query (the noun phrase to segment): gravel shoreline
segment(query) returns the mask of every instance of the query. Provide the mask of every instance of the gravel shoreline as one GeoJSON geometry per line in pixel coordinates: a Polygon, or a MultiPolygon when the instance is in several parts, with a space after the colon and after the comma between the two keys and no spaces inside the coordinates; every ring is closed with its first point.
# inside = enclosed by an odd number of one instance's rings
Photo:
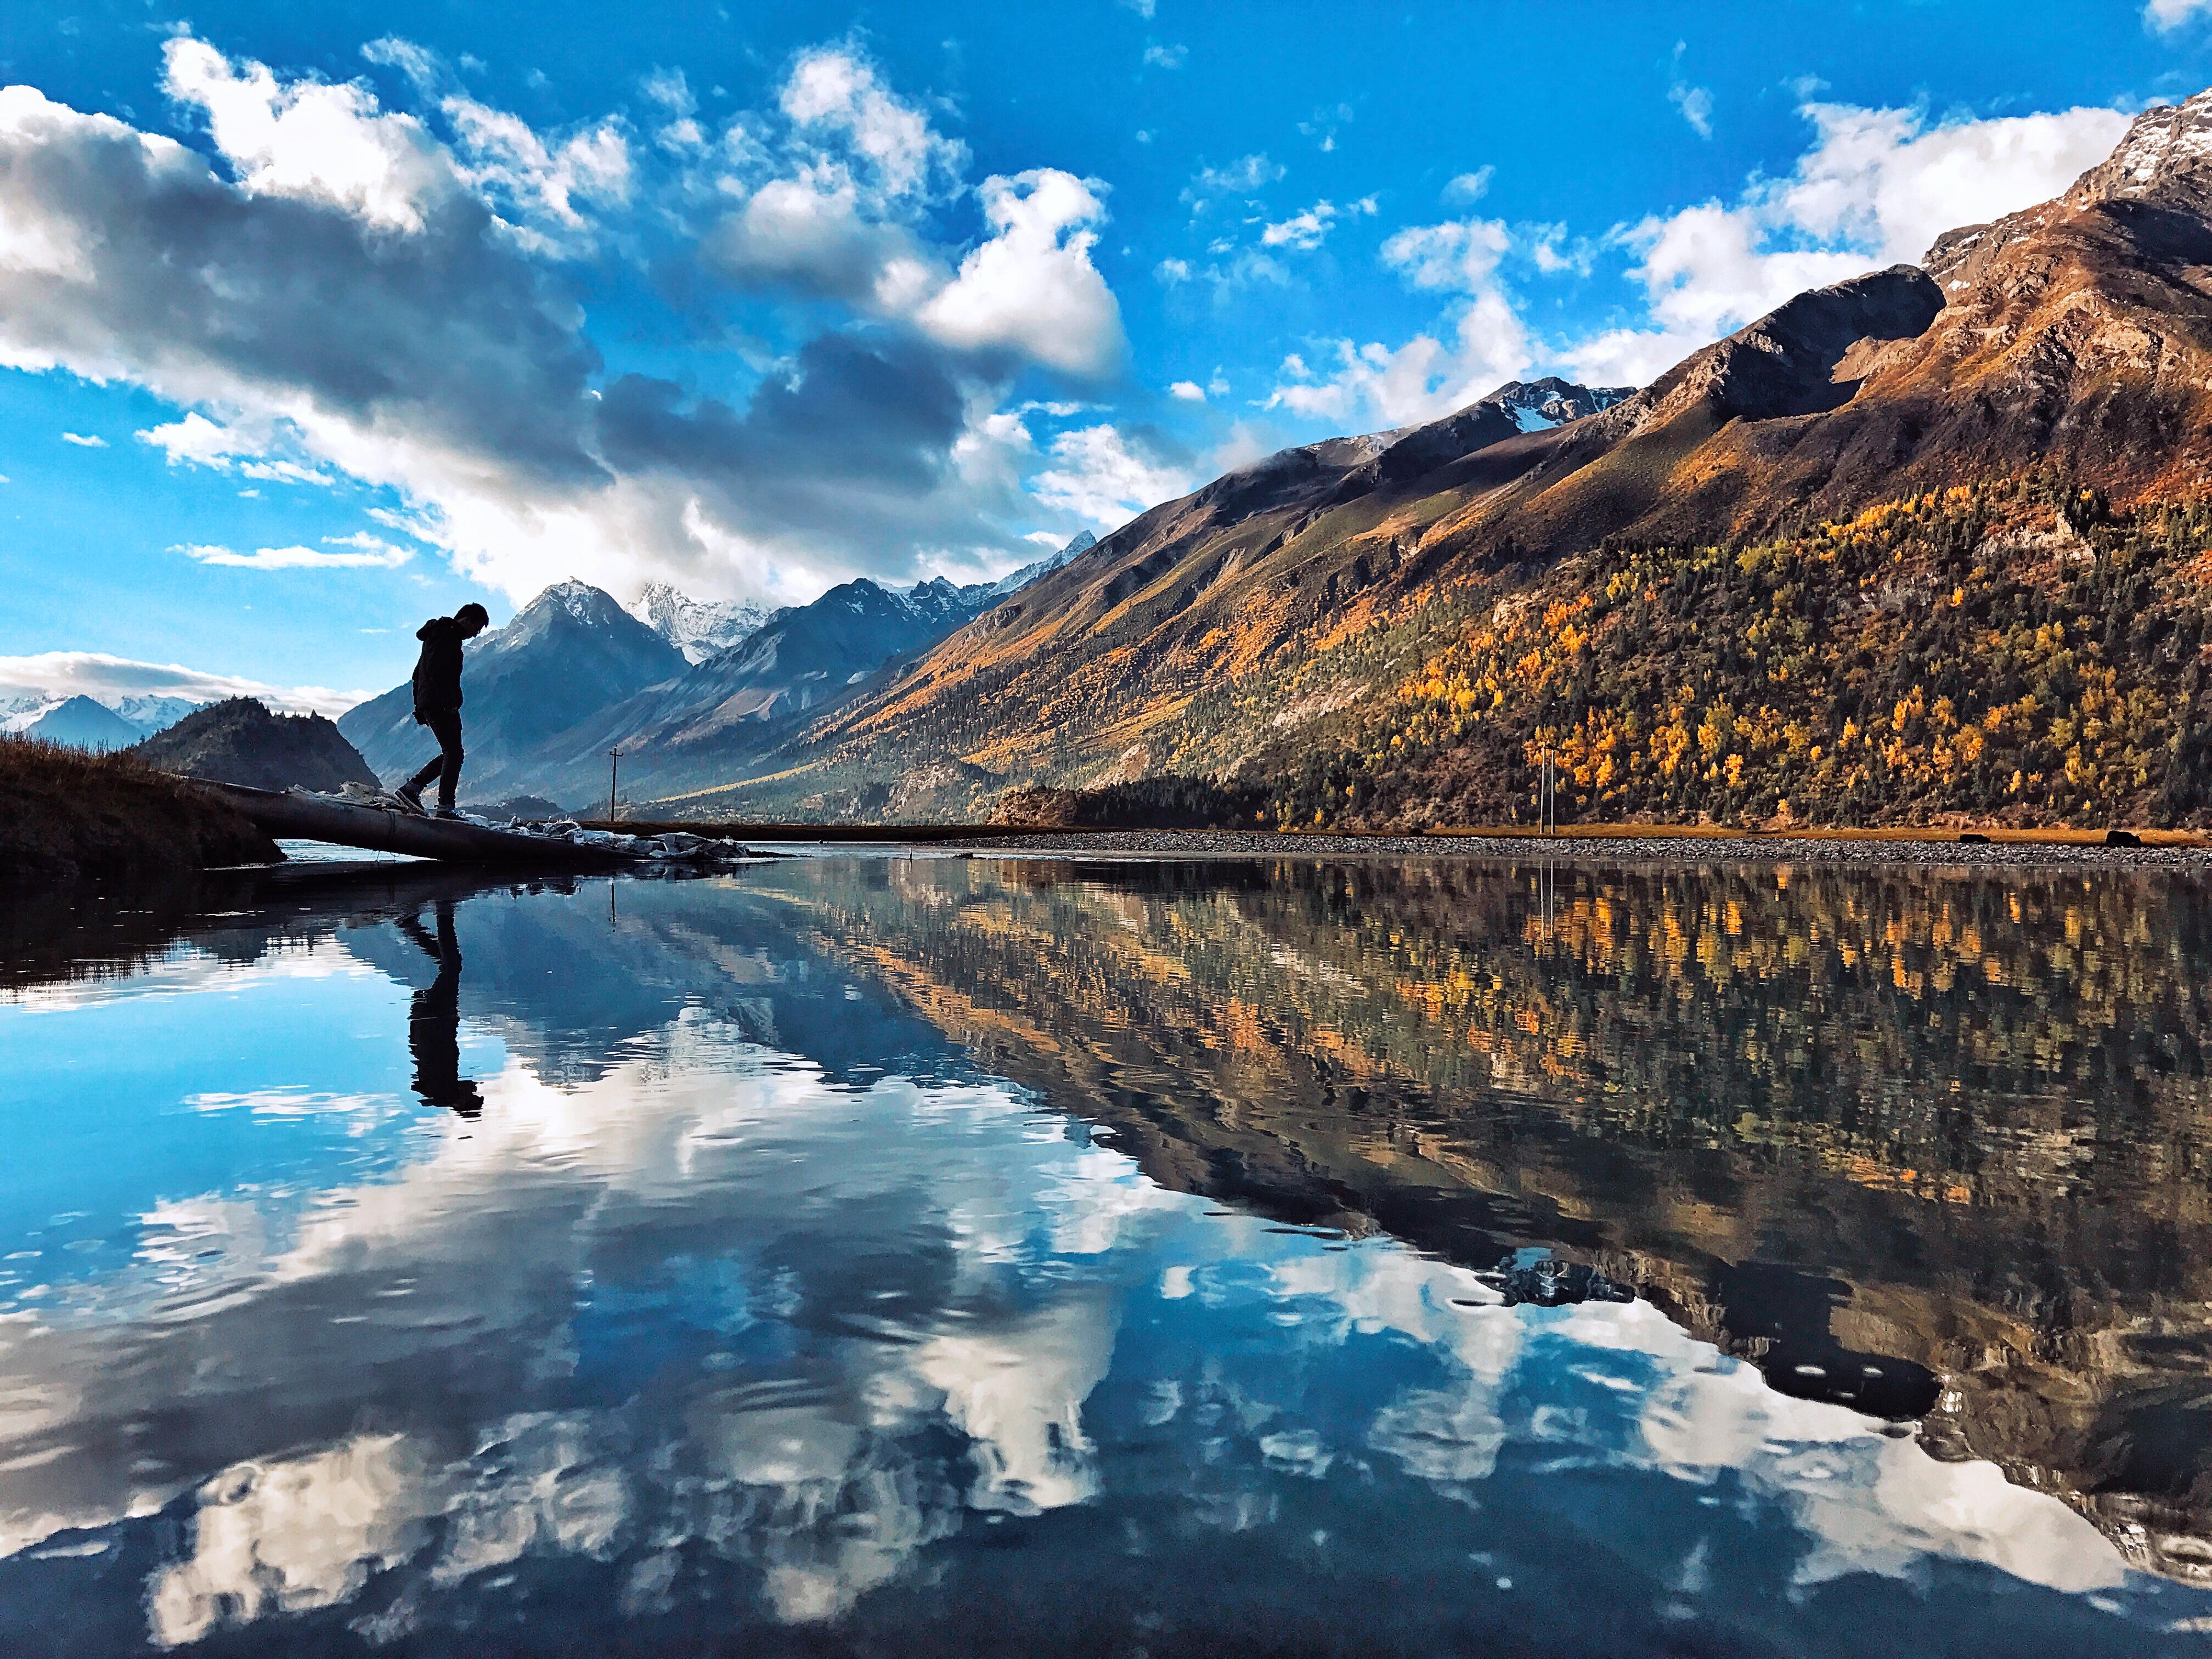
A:
{"type": "Polygon", "coordinates": [[[2068,867],[2212,872],[2212,848],[2026,843],[1788,839],[1767,836],[1557,838],[1392,836],[1218,832],[1105,831],[1065,835],[1018,834],[913,848],[937,855],[1149,858],[1453,859],[1597,864],[1666,864],[1742,863],[1966,867],[2068,867]]]}

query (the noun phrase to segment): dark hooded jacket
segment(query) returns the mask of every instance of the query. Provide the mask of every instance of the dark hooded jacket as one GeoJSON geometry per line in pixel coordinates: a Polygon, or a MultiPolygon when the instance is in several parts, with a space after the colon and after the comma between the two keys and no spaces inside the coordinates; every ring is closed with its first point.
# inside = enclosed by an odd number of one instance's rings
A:
{"type": "Polygon", "coordinates": [[[434,617],[418,629],[417,638],[423,643],[412,680],[415,719],[418,723],[428,724],[432,717],[458,713],[463,704],[461,678],[465,638],[462,624],[453,617],[434,617]]]}

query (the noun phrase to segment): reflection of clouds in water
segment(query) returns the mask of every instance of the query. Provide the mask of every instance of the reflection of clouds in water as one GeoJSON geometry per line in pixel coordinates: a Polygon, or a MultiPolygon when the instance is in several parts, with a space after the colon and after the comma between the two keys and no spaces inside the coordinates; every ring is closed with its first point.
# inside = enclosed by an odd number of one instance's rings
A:
{"type": "Polygon", "coordinates": [[[1273,1294],[1302,1310],[1301,1332],[1340,1343],[1354,1334],[1396,1333],[1450,1359],[1450,1387],[1408,1387],[1376,1415],[1367,1443],[1449,1495],[1468,1498],[1511,1441],[1568,1440],[1587,1456],[1702,1482],[1729,1470],[1751,1492],[1781,1504],[1814,1543],[1796,1568],[1801,1583],[1863,1571],[1900,1577],[1931,1554],[1989,1564],[2028,1581],[2072,1592],[2112,1587],[2124,1579],[2124,1560],[2099,1530],[2055,1498],[2009,1484],[1993,1463],[1937,1462],[1913,1437],[1891,1438],[1872,1420],[1838,1406],[1796,1399],[1771,1390],[1759,1373],[1690,1336],[1649,1304],[1589,1304],[1558,1310],[1453,1305],[1495,1297],[1468,1272],[1398,1249],[1370,1247],[1298,1257],[1272,1267],[1273,1294]],[[1578,1399],[1501,1410],[1506,1391],[1522,1382],[1579,1385],[1578,1399]]]}
{"type": "MultiPolygon", "coordinates": [[[[1810,1583],[1857,1571],[1902,1575],[1929,1553],[1984,1562],[2025,1579],[2069,1592],[2110,1588],[2124,1581],[2124,1562],[2108,1539],[2057,1499],[2014,1486],[1990,1462],[1937,1462],[1914,1439],[1890,1439],[1865,1419],[1841,1407],[1782,1395],[1768,1388],[1754,1367],[1723,1361],[1650,1311],[1620,1339],[1662,1360],[1663,1377],[1645,1396],[1638,1426],[1645,1455],[1672,1475],[1702,1482],[1729,1469],[1748,1487],[1779,1498],[1818,1544],[1797,1565],[1797,1580],[1810,1583]]],[[[1577,1330],[1582,1340],[1604,1334],[1577,1330]]]]}
{"type": "Polygon", "coordinates": [[[974,1442],[970,1455],[978,1474],[966,1501],[972,1509],[1030,1515],[1085,1501],[1097,1490],[1092,1447],[1080,1426],[1081,1405],[1107,1373],[1113,1352],[1115,1308],[1096,1295],[1064,1302],[1010,1325],[983,1333],[939,1335],[925,1346],[916,1360],[916,1372],[944,1395],[945,1415],[974,1442]]]}
{"type": "Polygon", "coordinates": [[[424,1466],[421,1451],[401,1435],[359,1437],[305,1457],[262,1465],[240,1464],[210,1480],[199,1494],[189,1559],[156,1573],[149,1589],[152,1638],[165,1647],[202,1639],[222,1624],[338,1605],[359,1592],[373,1572],[410,1559],[429,1537],[431,1471],[424,1466]]]}
{"type": "Polygon", "coordinates": [[[178,945],[125,975],[110,978],[94,977],[0,990],[0,1008],[59,1014],[106,1003],[161,1000],[198,994],[228,994],[282,981],[345,977],[382,980],[384,976],[332,939],[307,942],[278,941],[264,944],[255,961],[244,964],[195,945],[178,945]]]}
{"type": "Polygon", "coordinates": [[[1131,1407],[1138,1421],[1211,1446],[1233,1431],[1251,1443],[1249,1468],[1221,1462],[1179,1494],[1195,1522],[1234,1531],[1273,1525],[1290,1482],[1308,1495],[1387,1468],[1465,1499],[1519,1443],[1561,1433],[1586,1461],[1704,1481],[1723,1468],[1793,1516],[1813,1540],[1801,1581],[1858,1569],[1898,1573],[1931,1553],[1985,1562],[2063,1589],[2117,1583],[2119,1558],[2085,1522],[1982,1465],[1944,1465],[1844,1410],[1779,1397],[1644,1305],[1504,1310],[1474,1275],[1382,1242],[1333,1250],[1155,1188],[1120,1153],[1078,1143],[1010,1089],[986,1084],[831,1086],[811,1066],[746,1044],[695,1011],[590,1081],[556,1089],[517,1063],[485,1082],[484,1118],[428,1128],[419,1158],[389,1178],[293,1197],[270,1191],[179,1200],[149,1213],[139,1256],[61,1308],[0,1322],[0,1556],[198,1492],[187,1553],[149,1585],[155,1636],[182,1643],[234,1620],[346,1603],[382,1568],[410,1563],[420,1580],[374,1626],[394,1636],[429,1614],[425,1594],[544,1553],[625,1560],[621,1605],[640,1613],[671,1605],[687,1553],[750,1565],[770,1614],[790,1623],[836,1617],[977,1510],[1024,1516],[1097,1499],[1104,1485],[1084,1407],[1111,1369],[1127,1298],[1203,1310],[1225,1338],[1202,1377],[1158,1380],[1131,1407]],[[732,1343],[776,1320],[789,1342],[715,1367],[682,1364],[605,1410],[515,1413],[541,1384],[575,1372],[593,1297],[628,1273],[659,1323],[732,1343]],[[1379,1337],[1401,1340],[1426,1362],[1363,1421],[1314,1418],[1288,1362],[1379,1337]],[[173,1468],[134,1457],[133,1430],[180,1409],[192,1420],[173,1468]],[[719,1264],[670,1285],[682,1262],[719,1264]]]}
{"type": "Polygon", "coordinates": [[[432,1131],[424,1157],[388,1179],[292,1199],[268,1192],[173,1202],[148,1215],[138,1259],[99,1283],[64,1322],[1,1328],[0,1554],[15,1553],[65,1528],[100,1527],[199,1487],[188,1556],[151,1585],[155,1634],[189,1641],[222,1622],[344,1602],[381,1567],[411,1559],[435,1587],[545,1551],[599,1554],[617,1537],[650,1537],[653,1553],[630,1567],[625,1597],[641,1609],[665,1601],[685,1540],[759,1568],[769,1610],[792,1621],[832,1617],[957,1523],[962,1506],[1029,1515],[1090,1498],[1097,1480],[1081,1407],[1111,1363],[1115,1304],[1094,1289],[1027,1283],[1057,1240],[1073,1253],[1103,1253],[1136,1214],[1171,1204],[1119,1156],[1088,1152],[1003,1088],[884,1081],[866,1090],[829,1089],[811,1069],[688,1030],[684,1071],[658,1052],[574,1090],[550,1089],[517,1065],[487,1083],[484,1120],[432,1131]],[[768,1406],[743,1388],[550,1419],[487,1408],[576,1364],[573,1288],[609,1253],[663,1261],[705,1243],[735,1262],[738,1326],[776,1301],[770,1280],[793,1279],[781,1313],[797,1314],[812,1278],[893,1252],[926,1255],[935,1240],[955,1251],[951,1295],[978,1291],[981,1310],[902,1309],[918,1340],[811,1339],[802,1357],[804,1403],[768,1406]],[[188,1400],[198,1454],[226,1466],[154,1472],[120,1453],[129,1426],[188,1400]],[[321,1424],[408,1414],[427,1398],[445,1417],[410,1432],[329,1438],[321,1424]],[[964,1437],[970,1473],[956,1478],[922,1431],[939,1424],[964,1437]],[[192,1330],[189,1361],[155,1339],[180,1323],[192,1330]],[[95,1400],[76,1385],[110,1370],[118,1386],[95,1400]],[[792,1265],[763,1270],[787,1237],[800,1252],[792,1265]],[[270,1449],[321,1443],[323,1450],[271,1459],[270,1449]]]}

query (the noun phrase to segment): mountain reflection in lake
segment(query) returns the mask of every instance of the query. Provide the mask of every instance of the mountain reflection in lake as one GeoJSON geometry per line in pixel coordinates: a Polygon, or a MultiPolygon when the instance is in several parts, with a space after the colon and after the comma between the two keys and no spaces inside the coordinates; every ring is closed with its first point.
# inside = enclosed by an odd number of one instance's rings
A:
{"type": "Polygon", "coordinates": [[[0,1651],[14,1655],[452,1653],[2148,1654],[2212,1646],[2212,1281],[2206,1052],[2212,911],[2188,883],[2150,876],[1273,863],[1214,866],[826,859],[708,881],[499,887],[402,871],[339,897],[211,917],[72,973],[27,950],[0,1006],[0,1651]]]}

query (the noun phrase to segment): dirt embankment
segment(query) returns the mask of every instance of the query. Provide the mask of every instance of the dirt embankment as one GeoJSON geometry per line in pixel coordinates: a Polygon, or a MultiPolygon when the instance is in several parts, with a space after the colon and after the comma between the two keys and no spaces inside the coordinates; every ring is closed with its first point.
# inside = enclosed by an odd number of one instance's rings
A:
{"type": "Polygon", "coordinates": [[[0,891],[19,891],[83,881],[152,881],[218,866],[279,861],[283,855],[269,837],[232,809],[177,779],[155,771],[129,753],[91,754],[32,739],[0,737],[0,891]]]}

